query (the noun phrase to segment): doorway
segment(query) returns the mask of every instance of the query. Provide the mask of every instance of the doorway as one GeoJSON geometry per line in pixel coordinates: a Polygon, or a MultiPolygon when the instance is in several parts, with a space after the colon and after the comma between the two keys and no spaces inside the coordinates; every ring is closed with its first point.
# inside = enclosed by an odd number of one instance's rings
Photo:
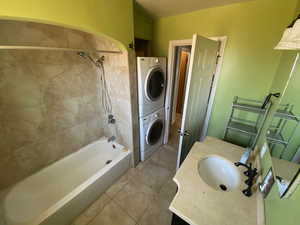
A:
{"type": "Polygon", "coordinates": [[[171,106],[172,108],[171,127],[170,136],[168,144],[177,149],[179,140],[177,131],[178,131],[181,125],[182,118],[183,106],[185,94],[185,89],[187,78],[190,60],[191,52],[191,45],[186,45],[184,46],[177,46],[175,49],[174,78],[175,82],[173,84],[173,90],[171,106]]]}
{"type": "Polygon", "coordinates": [[[149,40],[142,39],[138,38],[135,38],[134,41],[134,45],[135,49],[136,57],[147,57],[151,55],[151,47],[150,47],[151,45],[149,40]]]}
{"type": "MultiPolygon", "coordinates": [[[[186,96],[191,85],[187,80],[194,76],[196,71],[191,71],[201,62],[203,69],[209,62],[202,59],[208,56],[210,57],[210,61],[214,61],[214,66],[210,65],[210,78],[204,76],[203,79],[197,80],[196,89],[194,84],[192,92],[198,91],[197,89],[205,89],[205,94],[203,91],[200,95],[206,95],[205,99],[200,100],[202,103],[194,102],[194,104],[203,108],[199,115],[203,118],[199,121],[195,120],[195,115],[191,115],[191,109],[185,109],[186,113],[190,114],[189,119],[193,118],[196,123],[201,123],[201,131],[200,133],[199,128],[189,126],[193,131],[190,139],[201,141],[206,137],[217,85],[219,79],[227,38],[227,37],[204,38],[200,36],[194,35],[193,39],[170,41],[169,48],[168,80],[168,84],[166,102],[166,128],[164,142],[165,144],[170,145],[178,151],[177,169],[182,160],[182,153],[179,153],[186,144],[186,139],[184,143],[182,140],[185,136],[191,135],[182,128],[187,125],[188,121],[182,121],[182,118],[184,110],[184,103],[189,101],[191,96],[186,96]],[[209,56],[209,51],[216,51],[208,45],[214,44],[209,42],[213,42],[217,43],[217,48],[214,48],[218,51],[209,56]],[[208,51],[203,55],[201,57],[201,51],[206,50],[199,47],[199,43],[207,46],[208,51]],[[204,86],[200,84],[203,80],[205,82],[204,86]],[[198,47],[194,48],[198,42],[198,47]],[[199,49],[197,54],[197,48],[199,49]]],[[[187,114],[185,114],[183,119],[187,119],[187,114]]],[[[198,66],[197,70],[200,71],[201,67],[198,66]]]]}

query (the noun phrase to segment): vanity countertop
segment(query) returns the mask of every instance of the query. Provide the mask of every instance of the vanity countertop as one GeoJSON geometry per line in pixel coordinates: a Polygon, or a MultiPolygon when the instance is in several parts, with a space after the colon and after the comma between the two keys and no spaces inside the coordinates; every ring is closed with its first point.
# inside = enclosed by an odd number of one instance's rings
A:
{"type": "MultiPolygon", "coordinates": [[[[246,176],[241,175],[242,181],[239,189],[227,192],[216,190],[206,184],[201,178],[198,172],[198,161],[210,155],[217,155],[225,158],[233,162],[238,162],[244,150],[244,149],[240,147],[212,137],[207,137],[205,141],[195,143],[190,152],[173,179],[176,183],[178,187],[178,191],[170,205],[169,209],[188,223],[192,225],[260,225],[258,218],[257,208],[261,207],[258,203],[257,198],[258,194],[254,194],[249,198],[243,195],[241,191],[246,187],[243,181],[246,180],[246,176]]],[[[246,168],[240,168],[241,173],[246,168]]]]}

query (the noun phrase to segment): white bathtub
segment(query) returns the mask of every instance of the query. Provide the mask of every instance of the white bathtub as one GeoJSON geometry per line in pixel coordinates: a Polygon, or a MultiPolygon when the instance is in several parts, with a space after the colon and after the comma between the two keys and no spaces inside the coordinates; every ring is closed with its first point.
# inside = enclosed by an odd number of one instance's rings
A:
{"type": "Polygon", "coordinates": [[[5,198],[3,204],[5,217],[7,225],[66,225],[71,223],[73,219],[77,216],[90,204],[95,200],[116,180],[130,167],[130,152],[122,146],[114,142],[107,143],[107,139],[103,138],[62,159],[20,182],[12,188],[5,198]],[[110,160],[112,160],[109,164],[105,164],[110,160]]]}

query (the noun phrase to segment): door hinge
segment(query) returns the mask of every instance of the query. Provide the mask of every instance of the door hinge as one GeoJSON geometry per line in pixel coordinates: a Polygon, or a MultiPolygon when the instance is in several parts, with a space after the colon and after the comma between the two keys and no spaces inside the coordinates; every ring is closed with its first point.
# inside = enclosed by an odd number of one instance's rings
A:
{"type": "Polygon", "coordinates": [[[218,65],[219,61],[219,60],[221,57],[221,56],[218,52],[216,60],[216,65],[218,65]]]}
{"type": "Polygon", "coordinates": [[[135,49],[135,45],[134,42],[132,42],[128,44],[128,46],[129,48],[134,50],[135,49]]]}

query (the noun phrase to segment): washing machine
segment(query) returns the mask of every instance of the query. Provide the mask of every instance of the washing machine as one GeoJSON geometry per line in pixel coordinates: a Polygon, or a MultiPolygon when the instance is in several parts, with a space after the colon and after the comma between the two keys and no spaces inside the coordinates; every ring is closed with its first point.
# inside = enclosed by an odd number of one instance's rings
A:
{"type": "Polygon", "coordinates": [[[137,57],[137,62],[138,84],[139,108],[139,116],[140,118],[150,114],[158,110],[164,106],[167,80],[166,73],[166,57],[137,57]]]}
{"type": "Polygon", "coordinates": [[[162,108],[157,111],[154,112],[149,115],[140,118],[140,144],[141,160],[143,161],[150,157],[163,143],[163,139],[165,126],[165,110],[166,109],[162,108]]]}

